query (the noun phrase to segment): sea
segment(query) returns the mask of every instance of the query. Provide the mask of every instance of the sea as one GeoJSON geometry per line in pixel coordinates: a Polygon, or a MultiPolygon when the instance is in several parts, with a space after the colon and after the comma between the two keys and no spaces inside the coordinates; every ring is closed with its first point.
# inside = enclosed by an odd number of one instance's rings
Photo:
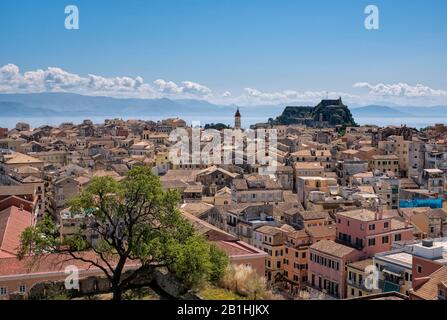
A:
{"type": "MultiPolygon", "coordinates": [[[[59,116],[49,117],[4,117],[0,116],[0,127],[7,128],[14,128],[17,122],[28,122],[33,129],[44,125],[57,126],[65,122],[71,122],[74,124],[81,124],[86,118],[97,124],[103,123],[105,119],[112,119],[116,117],[112,115],[108,117],[103,116],[99,117],[63,117],[59,116]]],[[[358,117],[354,120],[361,125],[375,125],[382,126],[393,125],[397,126],[404,125],[418,129],[424,128],[428,126],[440,123],[447,124],[447,117],[441,117],[437,118],[433,117],[402,117],[398,118],[380,117],[358,117]]],[[[229,125],[234,124],[234,118],[227,116],[210,116],[204,115],[195,117],[185,116],[180,117],[190,124],[198,124],[203,125],[213,123],[223,123],[229,125]]],[[[268,118],[259,116],[246,116],[242,118],[242,126],[246,128],[255,123],[267,122],[268,118]]],[[[137,119],[157,121],[170,117],[168,116],[159,117],[149,116],[142,116],[137,119]]],[[[136,117],[127,118],[123,117],[117,117],[123,120],[136,119],[136,117]]],[[[172,117],[177,117],[173,115],[172,117]]]]}

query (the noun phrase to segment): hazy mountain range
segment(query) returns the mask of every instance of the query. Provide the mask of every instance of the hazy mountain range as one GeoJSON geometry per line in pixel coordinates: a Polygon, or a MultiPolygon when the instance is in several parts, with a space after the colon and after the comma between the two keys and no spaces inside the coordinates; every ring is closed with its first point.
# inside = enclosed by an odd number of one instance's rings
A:
{"type": "MultiPolygon", "coordinates": [[[[87,96],[68,93],[42,93],[38,94],[0,94],[0,117],[101,117],[125,117],[125,118],[142,116],[167,117],[177,116],[182,117],[188,116],[225,117],[232,116],[237,106],[232,105],[219,105],[200,100],[143,99],[119,99],[107,97],[87,96]]],[[[437,117],[447,117],[447,106],[419,107],[370,105],[366,106],[349,106],[354,118],[382,118],[437,117]]],[[[265,106],[267,105],[241,107],[241,113],[246,116],[265,117],[265,122],[269,117],[273,118],[281,114],[286,104],[265,106]]],[[[297,102],[289,105],[310,105],[297,102]]]]}

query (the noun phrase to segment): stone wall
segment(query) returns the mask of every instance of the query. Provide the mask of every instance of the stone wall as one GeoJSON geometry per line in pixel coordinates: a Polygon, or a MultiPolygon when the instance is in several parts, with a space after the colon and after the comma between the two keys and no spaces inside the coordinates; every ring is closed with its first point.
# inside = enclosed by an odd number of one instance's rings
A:
{"type": "MultiPolygon", "coordinates": [[[[109,280],[103,277],[90,277],[79,280],[79,290],[66,290],[64,281],[51,281],[39,283],[33,286],[30,290],[27,298],[31,300],[41,300],[69,298],[92,295],[107,293],[111,292],[111,286],[109,280]]],[[[129,288],[134,288],[152,286],[156,286],[163,291],[165,296],[171,297],[174,299],[196,300],[200,298],[191,291],[188,290],[175,276],[165,269],[158,269],[154,271],[142,273],[130,282],[129,288]]],[[[123,278],[130,275],[133,271],[129,271],[123,274],[123,278]]],[[[24,295],[23,296],[11,297],[11,299],[25,299],[24,295]]]]}

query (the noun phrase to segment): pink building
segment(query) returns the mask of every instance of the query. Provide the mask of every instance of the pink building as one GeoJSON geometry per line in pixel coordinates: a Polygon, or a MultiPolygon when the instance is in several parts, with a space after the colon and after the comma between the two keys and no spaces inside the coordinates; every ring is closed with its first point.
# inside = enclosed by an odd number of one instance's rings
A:
{"type": "Polygon", "coordinates": [[[346,265],[359,259],[362,254],[361,252],[353,248],[335,242],[331,240],[321,240],[310,247],[309,251],[310,255],[309,260],[309,266],[308,277],[309,285],[314,288],[330,295],[336,298],[346,298],[347,293],[346,274],[346,265]]]}
{"type": "Polygon", "coordinates": [[[372,257],[377,253],[383,252],[391,250],[392,242],[399,241],[413,240],[413,233],[414,229],[411,224],[404,222],[380,212],[375,212],[364,209],[350,211],[337,213],[336,215],[337,237],[337,242],[350,246],[359,250],[363,253],[363,258],[368,258],[372,257]]]}

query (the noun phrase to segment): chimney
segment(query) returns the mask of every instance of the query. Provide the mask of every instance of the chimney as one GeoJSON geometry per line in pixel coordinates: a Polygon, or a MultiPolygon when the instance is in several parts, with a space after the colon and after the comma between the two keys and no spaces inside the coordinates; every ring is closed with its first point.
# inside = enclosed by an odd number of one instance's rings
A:
{"type": "Polygon", "coordinates": [[[429,248],[433,247],[433,239],[423,239],[422,242],[422,246],[429,248]]]}
{"type": "Polygon", "coordinates": [[[383,219],[383,206],[381,203],[378,208],[378,219],[381,220],[383,219]]]}

